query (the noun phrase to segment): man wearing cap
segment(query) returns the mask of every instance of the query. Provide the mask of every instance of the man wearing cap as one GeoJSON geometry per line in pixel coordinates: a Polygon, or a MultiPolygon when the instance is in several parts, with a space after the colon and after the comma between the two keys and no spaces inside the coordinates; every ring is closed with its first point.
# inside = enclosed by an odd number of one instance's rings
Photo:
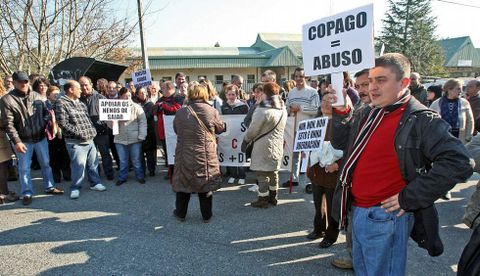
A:
{"type": "Polygon", "coordinates": [[[51,194],[63,194],[63,190],[54,187],[53,176],[49,161],[48,143],[45,134],[45,128],[50,117],[46,106],[40,95],[36,92],[30,89],[28,75],[24,72],[20,71],[14,73],[12,77],[15,87],[11,92],[0,99],[0,109],[2,122],[7,134],[14,145],[14,149],[18,159],[19,176],[22,192],[24,205],[29,205],[32,201],[33,190],[30,169],[34,149],[42,170],[44,188],[46,193],[51,194]]]}

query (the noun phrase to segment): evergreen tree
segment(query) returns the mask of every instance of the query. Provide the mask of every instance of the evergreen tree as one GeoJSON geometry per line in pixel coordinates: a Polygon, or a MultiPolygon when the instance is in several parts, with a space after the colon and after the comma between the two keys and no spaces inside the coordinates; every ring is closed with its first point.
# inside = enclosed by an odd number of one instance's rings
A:
{"type": "Polygon", "coordinates": [[[438,75],[444,73],[443,65],[444,59],[441,47],[437,44],[435,35],[436,23],[436,17],[431,15],[431,0],[388,0],[389,4],[389,8],[383,21],[383,27],[379,42],[380,45],[385,44],[385,52],[400,52],[407,56],[410,60],[414,71],[418,72],[423,75],[438,75]]]}

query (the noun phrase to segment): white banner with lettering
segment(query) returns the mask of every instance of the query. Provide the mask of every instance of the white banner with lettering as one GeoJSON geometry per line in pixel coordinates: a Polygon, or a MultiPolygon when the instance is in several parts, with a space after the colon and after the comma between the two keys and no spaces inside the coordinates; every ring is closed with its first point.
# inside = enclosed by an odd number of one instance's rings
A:
{"type": "MultiPolygon", "coordinates": [[[[250,162],[245,159],[245,154],[241,150],[241,144],[247,129],[243,122],[245,115],[220,115],[221,119],[225,122],[227,131],[217,136],[219,161],[221,166],[249,166],[250,162]]],[[[285,128],[284,137],[284,155],[282,159],[281,168],[283,170],[290,170],[291,166],[291,158],[293,150],[294,132],[293,126],[294,126],[293,118],[289,117],[285,128]]],[[[176,135],[173,129],[173,120],[175,116],[164,116],[164,123],[168,157],[168,165],[174,165],[174,156],[177,140],[176,135]]]]}

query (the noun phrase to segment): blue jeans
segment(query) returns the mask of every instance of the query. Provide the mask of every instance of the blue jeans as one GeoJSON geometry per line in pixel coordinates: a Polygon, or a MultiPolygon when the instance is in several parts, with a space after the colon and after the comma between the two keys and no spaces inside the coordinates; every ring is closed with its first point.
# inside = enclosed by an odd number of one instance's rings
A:
{"type": "Polygon", "coordinates": [[[70,157],[70,161],[72,182],[71,190],[80,190],[82,186],[82,183],[85,177],[85,171],[87,173],[91,188],[97,184],[102,182],[98,173],[98,160],[97,151],[93,141],[88,142],[90,143],[85,144],[67,143],[66,146],[70,157]]]}
{"type": "Polygon", "coordinates": [[[353,206],[352,222],[353,250],[352,254],[353,258],[353,265],[356,275],[405,275],[406,270],[407,244],[414,220],[412,213],[406,213],[400,217],[396,217],[397,211],[390,213],[378,206],[368,208],[364,208],[353,206]]]}
{"type": "Polygon", "coordinates": [[[36,143],[24,143],[27,149],[25,153],[21,153],[15,150],[18,161],[19,179],[23,196],[32,196],[33,192],[31,173],[31,169],[30,168],[32,160],[33,151],[35,150],[37,158],[40,164],[42,173],[44,187],[45,191],[52,189],[54,185],[52,170],[50,166],[50,161],[48,147],[48,142],[46,138],[45,138],[40,141],[36,143]]]}
{"type": "Polygon", "coordinates": [[[145,179],[144,171],[142,167],[141,157],[142,151],[142,142],[137,142],[139,143],[135,143],[127,145],[116,143],[115,144],[119,156],[120,164],[120,170],[118,178],[121,181],[126,181],[128,177],[129,162],[129,158],[131,159],[134,169],[135,175],[137,179],[145,179]]]}

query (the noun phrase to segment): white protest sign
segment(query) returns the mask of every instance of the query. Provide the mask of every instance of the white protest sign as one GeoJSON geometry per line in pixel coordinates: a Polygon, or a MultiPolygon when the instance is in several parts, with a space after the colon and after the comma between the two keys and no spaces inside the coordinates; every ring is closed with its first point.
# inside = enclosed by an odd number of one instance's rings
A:
{"type": "MultiPolygon", "coordinates": [[[[221,166],[248,166],[251,164],[245,160],[244,153],[241,152],[240,147],[247,129],[243,124],[244,116],[240,115],[220,115],[221,119],[227,123],[227,132],[224,133],[217,136],[219,161],[221,166]]],[[[294,137],[293,136],[293,117],[289,117],[287,120],[287,127],[285,128],[284,139],[284,153],[281,164],[281,170],[290,170],[291,165],[293,144],[294,137]]],[[[163,116],[164,120],[165,134],[167,149],[168,165],[174,165],[175,152],[177,140],[177,137],[173,129],[173,121],[176,116],[163,116]]]]}
{"type": "Polygon", "coordinates": [[[322,117],[318,118],[300,121],[296,134],[294,146],[294,152],[318,150],[322,147],[323,143],[328,122],[328,117],[322,117]]]}
{"type": "Polygon", "coordinates": [[[99,99],[99,120],[102,121],[125,120],[130,120],[130,110],[131,108],[129,100],[117,99],[99,99]]]}
{"type": "Polygon", "coordinates": [[[221,118],[226,124],[226,131],[218,136],[218,153],[219,161],[221,166],[250,166],[247,162],[245,154],[241,150],[241,145],[247,129],[243,122],[245,115],[222,115],[221,118]]]}
{"type": "Polygon", "coordinates": [[[287,120],[284,132],[284,141],[283,156],[281,164],[281,170],[286,170],[290,171],[291,169],[291,165],[293,153],[294,139],[294,121],[295,117],[288,117],[287,120]]]}
{"type": "Polygon", "coordinates": [[[331,83],[332,87],[335,91],[335,94],[337,98],[336,102],[331,105],[334,106],[343,106],[345,102],[345,100],[343,94],[343,85],[344,83],[343,72],[338,72],[340,73],[332,73],[331,76],[331,83]]]}
{"type": "Polygon", "coordinates": [[[144,87],[148,86],[152,84],[151,74],[149,69],[146,69],[138,71],[132,73],[132,78],[135,87],[144,87]]]}
{"type": "Polygon", "coordinates": [[[165,140],[166,144],[167,154],[168,165],[174,165],[175,152],[177,140],[177,136],[174,131],[173,125],[173,121],[175,117],[174,115],[163,115],[164,126],[165,134],[165,140]]]}
{"type": "Polygon", "coordinates": [[[373,4],[365,6],[311,22],[303,26],[303,37],[302,41],[303,59],[306,76],[312,76],[344,71],[358,71],[374,66],[373,27],[373,4]]]}

